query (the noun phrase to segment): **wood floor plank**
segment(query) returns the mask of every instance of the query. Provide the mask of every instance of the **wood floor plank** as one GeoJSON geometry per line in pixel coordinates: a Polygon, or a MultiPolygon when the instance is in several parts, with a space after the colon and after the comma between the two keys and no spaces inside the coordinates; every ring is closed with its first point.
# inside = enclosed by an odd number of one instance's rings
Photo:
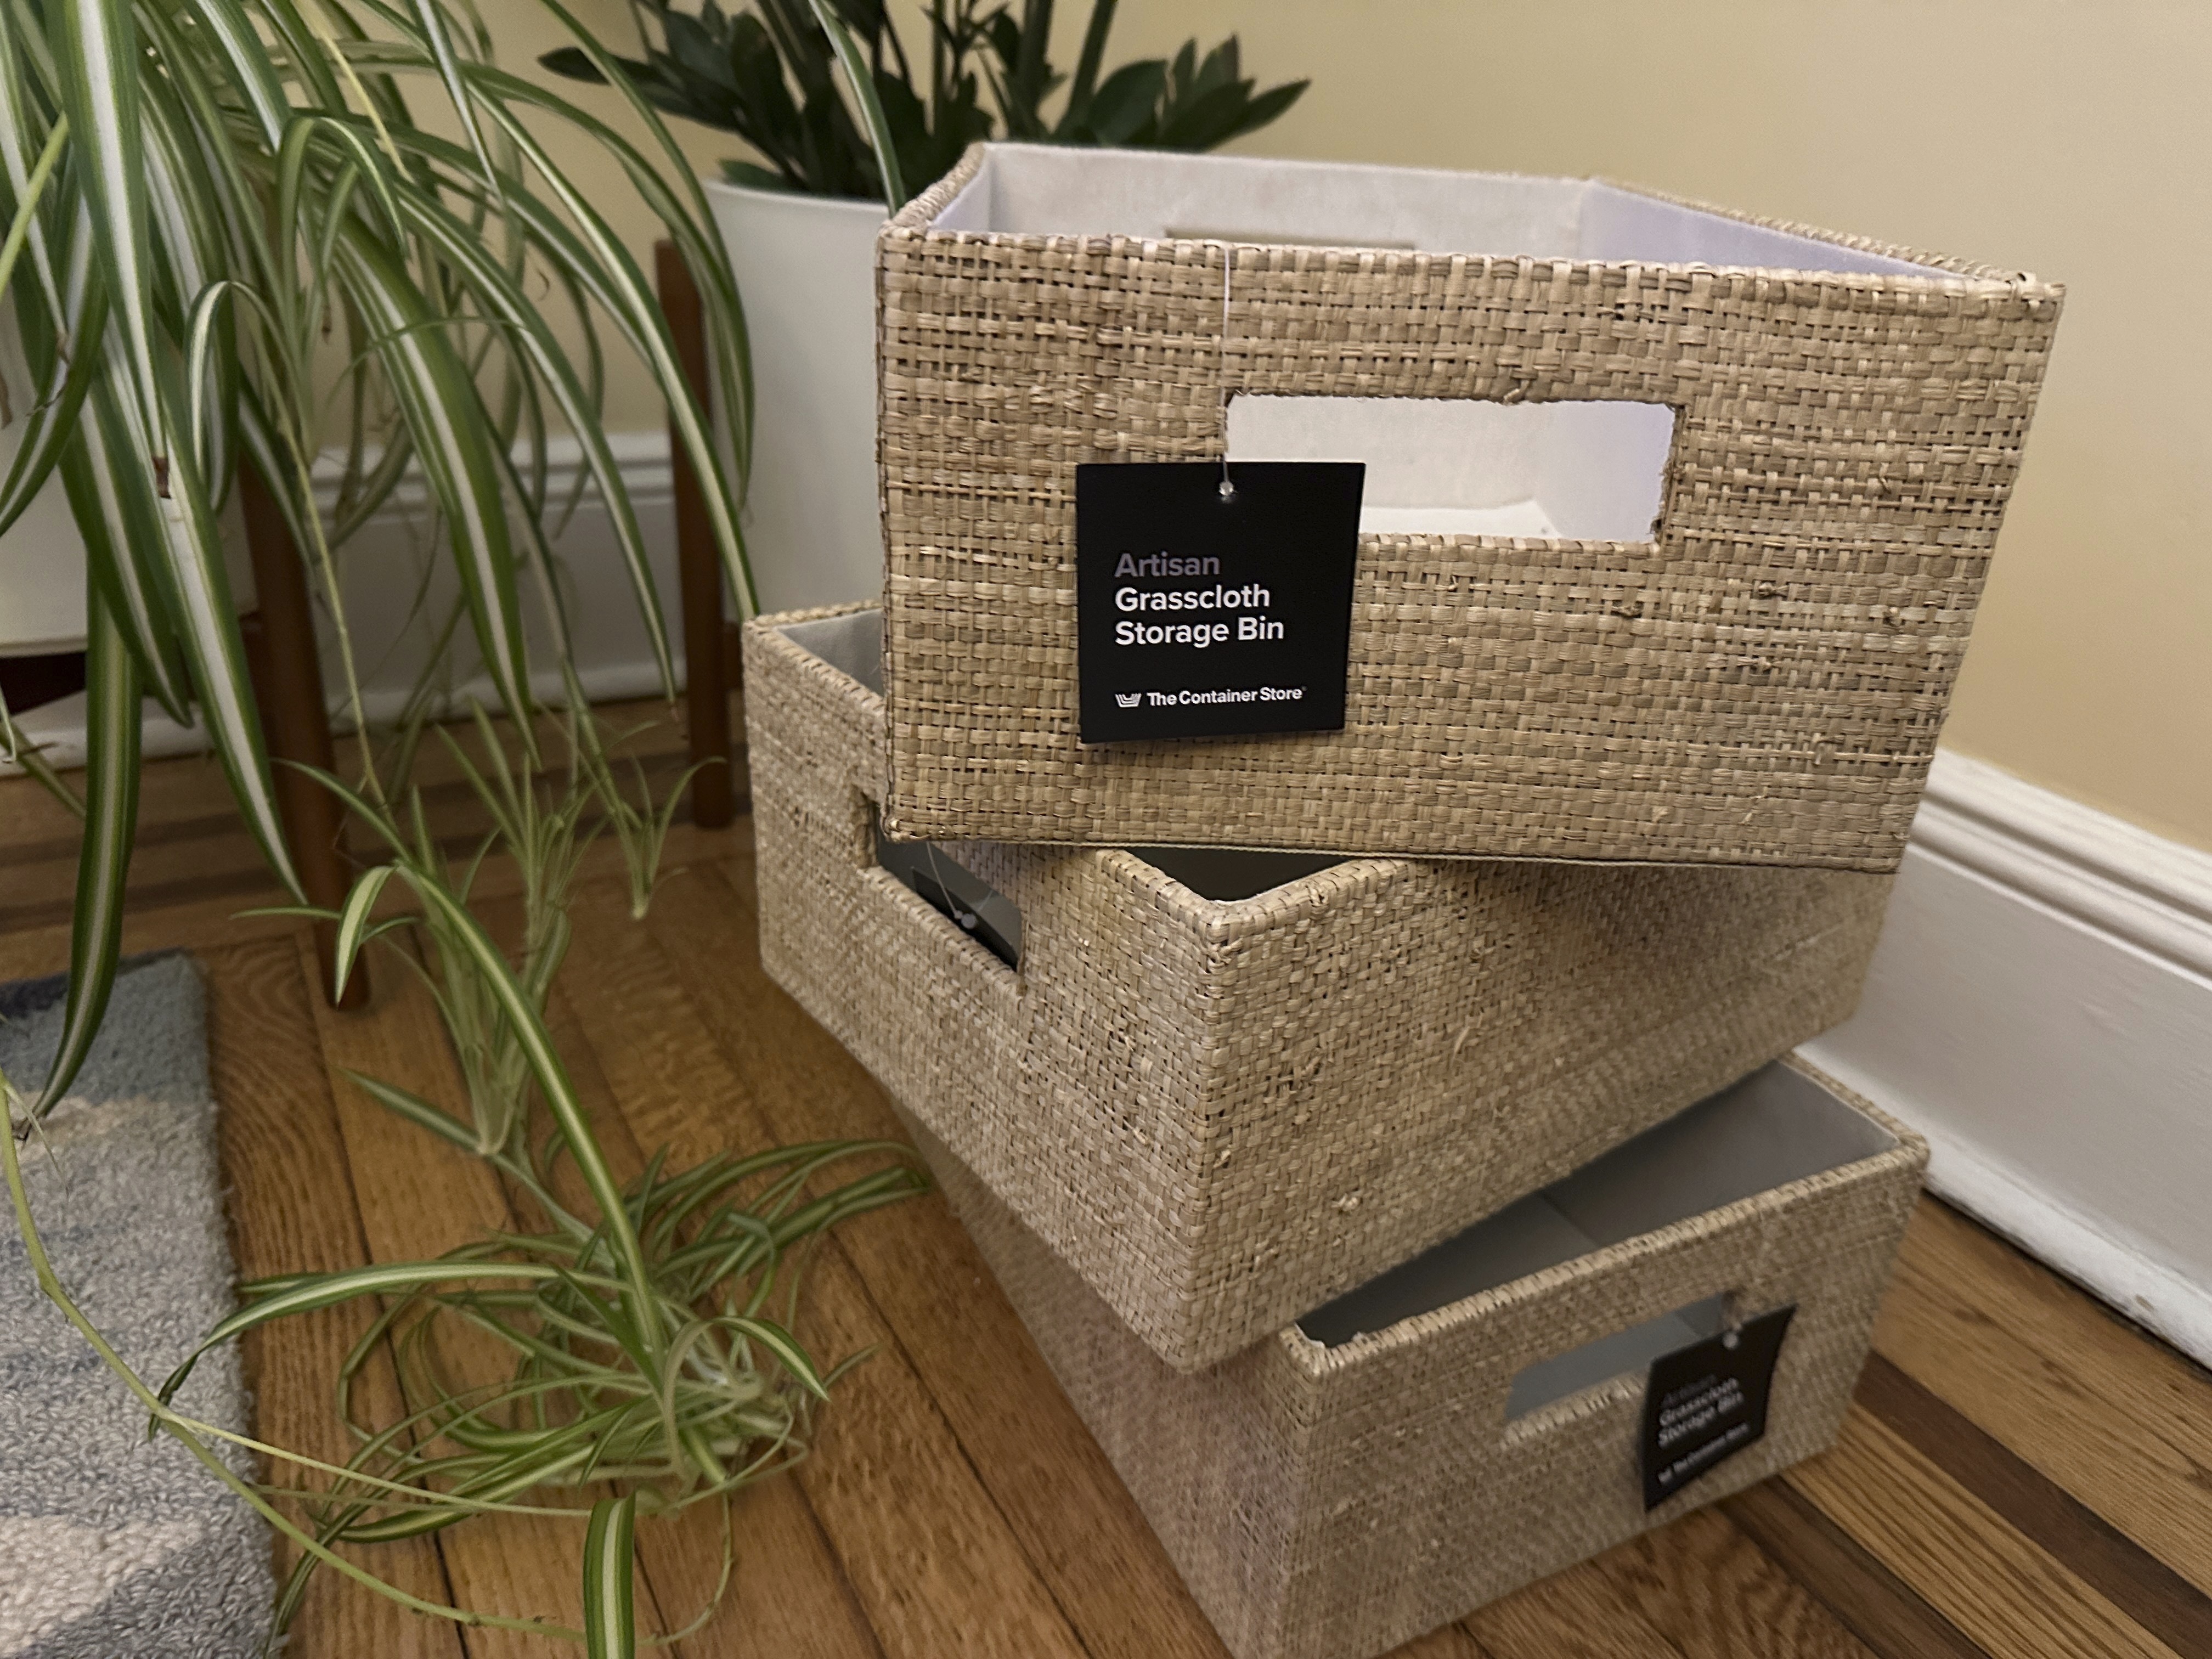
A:
{"type": "Polygon", "coordinates": [[[1493,1659],[1686,1659],[1681,1649],[1626,1602],[1594,1564],[1584,1562],[1491,1604],[1462,1621],[1465,1628],[1493,1659]]]}
{"type": "Polygon", "coordinates": [[[1709,1510],[1693,1514],[1610,1551],[1593,1564],[1623,1601],[1680,1650],[1685,1659],[1871,1659],[1869,1650],[1808,1590],[1788,1575],[1719,1512],[1709,1510]]]}
{"type": "Polygon", "coordinates": [[[1467,1630],[1457,1625],[1449,1625],[1392,1650],[1383,1659],[1494,1659],[1467,1630]]]}
{"type": "MultiPolygon", "coordinates": [[[[316,1000],[315,1013],[371,1255],[380,1261],[433,1257],[514,1222],[505,1195],[488,1166],[386,1111],[338,1073],[343,1067],[408,1090],[436,1104],[459,1109],[465,1097],[458,1072],[427,991],[394,963],[376,979],[376,994],[367,1009],[342,1015],[316,1000]]],[[[439,1539],[457,1602],[477,1610],[575,1626],[581,1621],[581,1520],[502,1515],[474,1518],[444,1531],[439,1539]]],[[[502,1630],[471,1629],[466,1638],[471,1659],[539,1659],[563,1650],[548,1639],[502,1630]]],[[[301,960],[312,972],[313,945],[301,940],[301,960]]],[[[641,1619],[658,1619],[658,1610],[647,1608],[641,1619]]]]}
{"type": "MultiPolygon", "coordinates": [[[[886,1654],[922,1659],[953,1653],[1042,1656],[1083,1650],[839,1245],[821,1249],[808,1279],[804,1336],[828,1359],[872,1346],[879,1351],[843,1382],[825,1421],[821,1454],[801,1466],[799,1475],[886,1654]]],[[[576,958],[592,964],[589,988],[574,995],[575,1012],[641,1147],[668,1146],[681,1166],[733,1146],[763,1146],[776,1140],[750,1085],[730,1067],[651,935],[628,922],[626,896],[608,884],[580,889],[574,913],[576,958]]],[[[850,1227],[902,1226],[902,1208],[862,1218],[850,1227]]]]}
{"type": "MultiPolygon", "coordinates": [[[[951,1212],[936,1196],[901,1212],[901,1227],[855,1230],[846,1248],[985,1481],[1095,1658],[1221,1655],[1219,1639],[1190,1600],[1171,1563],[1066,1397],[951,1212]]],[[[761,971],[756,915],[717,870],[672,885],[649,924],[723,1053],[752,1084],[775,1136],[788,1141],[820,1134],[904,1139],[904,1133],[873,1079],[761,971]]]]}
{"type": "MultiPolygon", "coordinates": [[[[282,938],[203,954],[208,988],[211,1081],[217,1103],[219,1152],[238,1273],[246,1279],[293,1272],[335,1272],[362,1265],[368,1259],[295,941],[282,938]]],[[[257,1438],[340,1464],[354,1449],[331,1395],[342,1362],[368,1322],[365,1310],[331,1309],[259,1328],[243,1340],[243,1363],[257,1438]]],[[[457,1626],[411,1613],[326,1569],[318,1573],[291,1627],[286,1652],[301,1659],[335,1659],[363,1652],[407,1659],[459,1659],[463,1645],[457,1626]]],[[[354,1552],[354,1559],[410,1594],[441,1603],[449,1600],[445,1572],[434,1541],[416,1539],[354,1552]]],[[[363,1401],[374,1410],[396,1405],[398,1389],[387,1359],[371,1365],[362,1382],[363,1401]]],[[[325,1478],[283,1467],[264,1476],[288,1485],[323,1486],[325,1478]]],[[[297,1551],[278,1540],[279,1580],[290,1571],[297,1551]]]]}
{"type": "Polygon", "coordinates": [[[2114,1316],[2107,1309],[1954,1211],[1929,1202],[1917,1213],[1876,1329],[1876,1349],[1907,1375],[2203,1591],[2212,1593],[2212,1376],[2114,1316]]]}
{"type": "Polygon", "coordinates": [[[1771,1480],[1723,1501],[1720,1509],[1746,1537],[1825,1607],[1879,1659],[1989,1659],[1988,1656],[1820,1510],[1783,1480],[1771,1480]]]}
{"type": "MultiPolygon", "coordinates": [[[[139,820],[126,891],[127,911],[142,927],[165,914],[210,902],[227,905],[231,912],[284,901],[252,840],[243,832],[223,772],[206,756],[189,756],[150,762],[142,770],[139,820]]],[[[31,780],[0,778],[0,937],[65,925],[73,897],[81,824],[31,780]]],[[[453,755],[434,733],[419,748],[416,772],[433,836],[464,854],[488,827],[488,817],[453,755]]],[[[611,734],[641,731],[616,753],[624,765],[634,756],[655,797],[665,796],[689,763],[680,734],[656,704],[612,705],[600,710],[611,734]]],[[[744,772],[742,751],[733,758],[741,801],[744,772]]],[[[349,744],[339,754],[342,768],[356,763],[349,744]]],[[[548,742],[552,754],[562,750],[549,720],[548,742]]]]}
{"type": "Polygon", "coordinates": [[[1856,1394],[1858,1403],[2024,1535],[2178,1653],[2212,1655],[2212,1599],[1878,1352],[1870,1358],[1856,1394]]]}
{"type": "MultiPolygon", "coordinates": [[[[2212,1583],[2212,1379],[1972,1222],[1932,1204],[1916,1218],[1842,1452],[1409,1644],[1396,1659],[2057,1659],[2205,1653],[2212,1583]]],[[[863,1219],[819,1260],[808,1335],[821,1349],[882,1341],[827,1419],[825,1443],[799,1480],[769,1481],[743,1500],[735,1587],[689,1659],[894,1659],[950,1653],[1217,1656],[1218,1646],[951,1218],[933,1198],[863,1219]]],[[[450,1087],[442,1044],[332,1018],[307,987],[297,926],[234,913],[271,890],[215,765],[194,757],[148,766],[125,949],[198,948],[208,962],[222,1152],[242,1272],[348,1265],[369,1253],[422,1255],[514,1209],[498,1183],[333,1082],[325,1059],[450,1087]]],[[[609,927],[607,938],[648,941],[642,994],[617,972],[633,958],[580,949],[574,1013],[556,998],[557,1034],[621,1168],[636,1167],[632,1122],[696,1155],[732,1141],[885,1131],[887,1104],[855,1066],[761,978],[753,956],[749,830],[675,829],[667,861],[681,869],[649,930],[609,927]]],[[[26,780],[0,780],[0,979],[64,968],[77,825],[26,780]]],[[[313,1450],[343,1451],[328,1383],[360,1315],[338,1312],[281,1327],[246,1345],[259,1427],[313,1450]]],[[[572,1610],[577,1528],[473,1522],[447,1534],[464,1599],[511,1603],[510,1611],[572,1610]]],[[[546,1643],[468,1639],[324,1575],[295,1632],[305,1656],[551,1654],[546,1643]]],[[[641,1523],[641,1596],[653,1621],[689,1617],[721,1559],[716,1517],[702,1511],[678,1528],[641,1523]]],[[[424,757],[436,823],[456,837],[474,833],[465,786],[441,748],[424,757]]],[[[422,1540],[363,1555],[434,1598],[449,1577],[438,1546],[422,1540]]],[[[612,920],[619,852],[602,841],[584,872],[612,920]]],[[[520,889],[512,863],[491,863],[478,893],[495,916],[520,889]]],[[[646,738],[650,773],[665,783],[679,752],[672,729],[646,738]]],[[[397,1400],[397,1381],[373,1365],[365,1387],[397,1400]]]]}
{"type": "MultiPolygon", "coordinates": [[[[716,1617],[684,1650],[714,1659],[878,1659],[881,1650],[799,1480],[787,1473],[769,1478],[739,1496],[733,1510],[736,1568],[716,1617]]],[[[640,1559],[667,1621],[684,1626],[713,1597],[725,1559],[719,1511],[702,1506],[675,1518],[641,1517],[636,1535],[640,1559]]],[[[548,1015],[552,1033],[617,1176],[627,1182],[646,1163],[566,991],[556,990],[548,1015]]]]}
{"type": "Polygon", "coordinates": [[[2019,1533],[1870,1413],[1855,1407],[1848,1414],[1836,1450],[1797,1467],[1782,1478],[1820,1508],[1968,1638],[1994,1655],[2046,1659],[2172,1659],[2173,1651],[2019,1533]]]}

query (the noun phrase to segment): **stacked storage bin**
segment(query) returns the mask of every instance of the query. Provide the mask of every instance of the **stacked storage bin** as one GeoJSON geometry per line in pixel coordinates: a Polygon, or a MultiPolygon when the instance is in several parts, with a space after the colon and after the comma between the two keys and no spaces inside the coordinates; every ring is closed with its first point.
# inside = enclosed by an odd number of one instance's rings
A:
{"type": "Polygon", "coordinates": [[[886,1085],[1040,1347],[1238,1659],[1360,1659],[1825,1448],[1838,1428],[1927,1154],[1918,1139],[1788,1054],[1855,1003],[2019,456],[2058,306],[2046,284],[1582,183],[986,145],[891,222],[880,246],[882,428],[888,568],[884,605],[764,618],[747,630],[746,683],[766,967],[886,1085]],[[1667,419],[1650,537],[1598,538],[1617,479],[1545,460],[1517,520],[1560,534],[1361,534],[1341,732],[1085,747],[1078,740],[1073,502],[1079,462],[1220,459],[1229,393],[1656,406],[1667,419]],[[1662,1355],[1779,1327],[1762,1431],[1654,1475],[1644,1385],[1662,1355]],[[1455,245],[1516,250],[1514,257],[1391,252],[1455,245]]]}

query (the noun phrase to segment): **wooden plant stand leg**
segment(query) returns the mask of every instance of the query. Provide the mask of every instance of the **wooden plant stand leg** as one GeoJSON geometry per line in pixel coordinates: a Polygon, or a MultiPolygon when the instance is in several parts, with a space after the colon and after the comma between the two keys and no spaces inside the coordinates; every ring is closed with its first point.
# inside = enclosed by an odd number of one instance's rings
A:
{"type": "MultiPolygon", "coordinates": [[[[250,464],[240,463],[239,483],[258,597],[258,612],[245,619],[243,629],[265,740],[271,758],[335,771],[334,753],[304,566],[285,519],[250,464]]],[[[274,786],[291,857],[307,900],[319,907],[343,908],[353,877],[344,845],[343,807],[334,795],[290,764],[274,769],[274,786]]],[[[370,994],[365,965],[357,960],[343,997],[332,998],[337,926],[318,922],[315,933],[324,996],[342,1010],[365,1006],[370,994]]]]}
{"type": "MultiPolygon", "coordinates": [[[[720,829],[732,823],[734,811],[726,635],[722,601],[722,574],[700,481],[671,421],[670,437],[678,556],[680,605],[687,678],[686,697],[690,762],[700,768],[690,784],[692,823],[699,828],[720,829]]],[[[663,240],[655,246],[659,297],[685,377],[700,407],[711,412],[703,307],[692,277],[673,241],[663,240]]]]}

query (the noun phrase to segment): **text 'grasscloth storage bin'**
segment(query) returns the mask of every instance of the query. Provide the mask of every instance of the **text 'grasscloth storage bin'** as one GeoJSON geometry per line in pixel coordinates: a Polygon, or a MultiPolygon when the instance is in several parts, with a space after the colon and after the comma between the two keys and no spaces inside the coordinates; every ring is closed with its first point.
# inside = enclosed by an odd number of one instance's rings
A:
{"type": "Polygon", "coordinates": [[[1869,1345],[1872,1321],[1918,1190],[1925,1144],[1856,1097],[1795,1061],[1775,1064],[1249,1352],[1196,1376],[1165,1367],[1063,1261],[925,1129],[917,1135],[950,1199],[1053,1370],[1237,1659],[1364,1659],[1825,1449],[1834,1441],[1869,1345]],[[1735,1322],[1794,1305],[1774,1369],[1765,1434],[1647,1511],[1638,1454],[1644,1379],[1653,1358],[1735,1322]]]}
{"type": "Polygon", "coordinates": [[[870,819],[882,787],[884,706],[874,685],[879,613],[860,610],[766,617],[747,626],[744,653],[764,967],[1059,1253],[1171,1364],[1188,1370],[1220,1359],[1735,1079],[1850,1014],[1878,932],[1890,878],[1849,872],[1417,861],[961,843],[923,849],[972,895],[954,905],[979,920],[988,889],[1018,913],[1018,969],[985,948],[881,865],[870,819]]]}
{"type": "MultiPolygon", "coordinates": [[[[878,240],[880,447],[886,532],[887,828],[896,838],[1247,847],[1433,856],[1779,864],[1888,871],[1899,861],[1974,615],[2059,316],[2061,289],[2028,276],[1724,213],[1595,181],[988,144],[893,218],[878,240]],[[1446,534],[1406,534],[1395,495],[1364,518],[1353,594],[1345,729],[1328,733],[1083,746],[1079,741],[1074,500],[1079,463],[1215,459],[1248,401],[1484,400],[1490,407],[1451,464],[1503,467],[1534,496],[1451,483],[1446,534]],[[1540,405],[1559,441],[1604,447],[1561,471],[1498,425],[1540,405]]],[[[1259,423],[1246,459],[1318,459],[1296,410],[1259,423]]],[[[1370,495],[1411,430],[1401,418],[1370,440],[1370,495]]]]}

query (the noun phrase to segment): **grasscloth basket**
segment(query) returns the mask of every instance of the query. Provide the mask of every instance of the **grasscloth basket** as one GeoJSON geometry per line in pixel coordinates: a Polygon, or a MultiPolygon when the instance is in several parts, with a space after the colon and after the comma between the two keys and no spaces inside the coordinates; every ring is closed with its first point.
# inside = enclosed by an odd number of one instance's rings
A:
{"type": "Polygon", "coordinates": [[[763,961],[768,971],[971,1167],[1173,1366],[1193,1370],[1239,1351],[1330,1296],[1370,1278],[1711,1092],[1850,1014],[1876,936],[1890,878],[1847,872],[1310,859],[1168,853],[962,843],[938,849],[1019,908],[1020,967],[1009,968],[878,865],[869,818],[882,788],[884,708],[874,679],[877,612],[789,614],[750,623],[744,641],[763,961]],[[1170,869],[1217,890],[1255,892],[1243,900],[1205,897],[1170,869]]]}
{"type": "Polygon", "coordinates": [[[893,218],[878,240],[880,439],[886,546],[887,824],[894,836],[1095,844],[1196,844],[1438,856],[1781,864],[1888,871],[1899,859],[1974,615],[2059,315],[2062,290],[2032,276],[1724,213],[1596,182],[986,145],[893,218]],[[1309,736],[1081,746],[1078,738],[1073,495],[1079,463],[1213,459],[1224,453],[1223,399],[1231,395],[1661,404],[1674,415],[1653,532],[1616,541],[1364,533],[1355,582],[1346,729],[1309,736]]]}
{"type": "Polygon", "coordinates": [[[1361,1310],[1356,1300],[1316,1316],[1337,1325],[1327,1346],[1295,1325],[1202,1375],[1176,1375],[1132,1334],[1098,1297],[933,1135],[917,1133],[942,1186],[1054,1372],[1237,1659],[1366,1659],[1539,1578],[1770,1475],[1832,1444],[1866,1353],[1877,1305],[1917,1192],[1927,1148],[1917,1137],[1808,1069],[1777,1065],[1373,1286],[1380,1310],[1422,1309],[1344,1340],[1361,1310]],[[1776,1366],[1765,1436],[1646,1512],[1638,1452],[1644,1374],[1656,1354],[1790,1304],[1796,1306],[1776,1366]]]}

